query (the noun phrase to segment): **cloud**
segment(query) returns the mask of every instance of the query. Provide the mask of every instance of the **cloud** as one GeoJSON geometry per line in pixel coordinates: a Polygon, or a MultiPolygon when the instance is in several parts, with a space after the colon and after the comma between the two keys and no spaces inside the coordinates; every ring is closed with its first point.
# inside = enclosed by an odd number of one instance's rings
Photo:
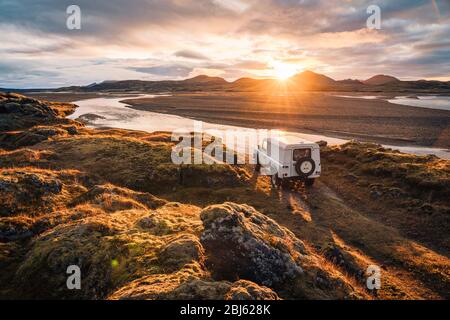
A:
{"type": "Polygon", "coordinates": [[[238,69],[244,69],[249,70],[247,69],[260,70],[264,70],[268,68],[269,67],[267,63],[262,62],[253,60],[244,60],[234,64],[232,67],[238,69]]]}
{"type": "Polygon", "coordinates": [[[302,69],[313,69],[337,78],[365,77],[372,73],[389,73],[393,71],[403,78],[444,77],[450,74],[445,62],[450,46],[450,2],[445,0],[360,0],[354,1],[324,0],[136,0],[129,2],[122,0],[95,1],[78,0],[82,15],[82,30],[71,31],[66,28],[66,8],[74,2],[67,0],[0,0],[0,71],[0,85],[25,87],[34,86],[55,86],[132,78],[151,80],[186,77],[199,72],[217,73],[231,81],[240,76],[259,76],[269,74],[271,62],[275,60],[293,64],[302,69]],[[377,31],[366,30],[367,8],[371,4],[380,5],[382,15],[382,29],[377,31]]]}
{"type": "Polygon", "coordinates": [[[192,71],[193,70],[192,68],[179,65],[160,65],[162,66],[140,67],[133,67],[129,69],[142,73],[146,73],[154,75],[172,77],[185,77],[189,75],[192,71]]]}
{"type": "Polygon", "coordinates": [[[179,57],[190,59],[199,60],[209,60],[209,58],[202,54],[192,50],[182,50],[175,52],[174,56],[179,57]]]}
{"type": "Polygon", "coordinates": [[[212,0],[212,2],[226,9],[233,11],[237,13],[242,13],[249,9],[250,5],[246,1],[240,0],[212,0]]]}

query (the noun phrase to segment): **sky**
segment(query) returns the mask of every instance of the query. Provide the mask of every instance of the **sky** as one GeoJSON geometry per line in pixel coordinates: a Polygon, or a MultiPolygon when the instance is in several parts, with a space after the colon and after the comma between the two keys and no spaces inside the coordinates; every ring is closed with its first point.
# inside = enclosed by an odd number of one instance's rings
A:
{"type": "Polygon", "coordinates": [[[95,82],[131,79],[150,80],[183,79],[203,74],[222,77],[230,81],[243,77],[284,77],[306,69],[325,74],[338,80],[351,78],[366,79],[375,74],[390,74],[403,80],[424,79],[450,80],[450,0],[188,0],[0,0],[0,88],[51,88],[72,85],[85,85],[95,82]],[[66,25],[68,5],[78,5],[81,10],[81,30],[69,30],[66,25]],[[381,30],[369,29],[366,22],[369,16],[367,9],[372,4],[381,8],[381,30]]]}

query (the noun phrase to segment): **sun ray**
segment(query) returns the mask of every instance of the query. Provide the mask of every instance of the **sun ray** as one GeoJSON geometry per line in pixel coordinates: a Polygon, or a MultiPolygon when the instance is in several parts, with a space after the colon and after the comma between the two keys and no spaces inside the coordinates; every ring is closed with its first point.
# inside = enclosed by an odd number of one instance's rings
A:
{"type": "Polygon", "coordinates": [[[275,77],[280,80],[286,80],[291,77],[298,73],[298,66],[281,62],[273,62],[272,65],[273,73],[274,77],[275,77]]]}

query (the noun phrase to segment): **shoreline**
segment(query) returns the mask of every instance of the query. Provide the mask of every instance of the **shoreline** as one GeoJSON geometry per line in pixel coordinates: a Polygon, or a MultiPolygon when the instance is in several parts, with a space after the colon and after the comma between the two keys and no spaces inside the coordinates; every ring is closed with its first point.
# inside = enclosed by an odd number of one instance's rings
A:
{"type": "MultiPolygon", "coordinates": [[[[157,132],[170,132],[180,129],[192,131],[195,119],[169,114],[131,109],[128,105],[124,104],[122,98],[118,98],[108,99],[101,98],[97,99],[93,99],[91,103],[81,100],[77,102],[79,108],[71,118],[72,119],[81,121],[90,127],[102,129],[109,128],[117,128],[121,129],[142,131],[150,133],[157,132]]],[[[396,150],[406,154],[423,155],[434,155],[442,159],[450,159],[450,152],[445,149],[429,147],[415,146],[403,141],[389,142],[380,141],[381,145],[385,148],[396,150]]],[[[305,132],[301,132],[285,131],[285,134],[297,136],[302,139],[316,142],[321,141],[325,141],[330,145],[339,145],[351,141],[350,138],[342,139],[333,137],[333,134],[323,135],[311,131],[305,132]]],[[[221,130],[256,130],[248,127],[242,127],[230,125],[217,124],[210,122],[202,122],[206,130],[218,129],[221,130]]],[[[363,140],[361,135],[358,139],[363,140]]]]}
{"type": "MultiPolygon", "coordinates": [[[[198,108],[190,106],[185,109],[175,106],[159,105],[154,100],[164,101],[160,98],[151,100],[135,98],[137,99],[126,99],[119,101],[132,109],[170,115],[184,117],[189,119],[207,122],[220,125],[226,125],[244,127],[254,129],[274,129],[304,134],[323,135],[332,138],[351,140],[356,139],[366,142],[370,142],[388,145],[395,145],[401,147],[420,147],[440,149],[450,151],[450,140],[445,136],[433,143],[422,141],[412,136],[399,136],[393,137],[389,132],[384,134],[367,134],[355,132],[350,132],[339,128],[339,115],[332,119],[334,128],[326,129],[318,129],[305,126],[299,126],[291,119],[285,123],[280,123],[280,121],[265,118],[248,117],[249,112],[244,111],[240,114],[239,110],[230,116],[224,113],[227,117],[220,117],[222,110],[213,110],[205,111],[200,107],[198,108]]],[[[320,115],[305,116],[311,122],[315,124],[320,122],[322,117],[326,118],[326,116],[320,115]]],[[[412,107],[401,105],[394,105],[401,110],[416,109],[417,113],[424,113],[423,108],[412,107]]],[[[382,122],[382,116],[366,117],[361,121],[370,124],[371,120],[382,122]]],[[[442,120],[450,123],[450,112],[439,110],[433,111],[429,113],[444,114],[449,116],[442,120]]]]}
{"type": "MultiPolygon", "coordinates": [[[[450,141],[445,136],[433,143],[418,140],[411,136],[399,136],[393,137],[388,134],[366,134],[359,132],[352,132],[339,128],[339,116],[331,116],[334,128],[322,129],[322,130],[305,126],[301,127],[294,122],[281,123],[275,119],[260,119],[247,117],[249,114],[234,112],[234,116],[220,117],[222,110],[209,110],[206,112],[201,107],[197,108],[191,106],[187,109],[179,108],[175,106],[159,105],[153,101],[163,101],[168,98],[201,97],[196,94],[178,95],[167,97],[160,97],[148,99],[136,97],[136,95],[132,94],[123,95],[119,94],[98,94],[88,95],[73,93],[64,93],[60,94],[48,94],[44,95],[36,94],[36,98],[61,99],[75,103],[82,100],[97,98],[124,98],[118,101],[131,109],[156,113],[166,115],[172,115],[194,120],[207,122],[213,124],[243,127],[253,129],[274,129],[292,132],[301,134],[322,135],[332,138],[349,140],[356,139],[361,141],[401,147],[420,147],[438,149],[450,152],[450,141]]],[[[323,115],[318,114],[309,116],[313,125],[321,122],[323,115]]],[[[412,108],[419,113],[425,113],[421,108],[411,107],[399,105],[395,105],[396,108],[407,110],[412,108]]],[[[437,114],[450,114],[448,111],[436,110],[437,114]]],[[[370,122],[370,118],[366,117],[363,121],[370,122]]],[[[445,120],[450,123],[450,116],[445,120]]],[[[352,97],[346,99],[356,100],[352,97]]],[[[287,114],[289,119],[291,114],[287,114]]],[[[374,115],[373,119],[378,118],[374,115]]],[[[373,102],[371,99],[367,102],[373,102]]]]}

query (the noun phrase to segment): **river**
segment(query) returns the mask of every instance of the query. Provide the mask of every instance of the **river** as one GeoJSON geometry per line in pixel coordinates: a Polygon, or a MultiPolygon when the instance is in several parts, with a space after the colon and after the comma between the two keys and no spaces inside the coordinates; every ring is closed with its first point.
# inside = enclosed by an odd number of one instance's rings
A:
{"type": "MultiPolygon", "coordinates": [[[[177,130],[181,131],[190,132],[194,131],[195,125],[201,124],[203,131],[217,130],[223,132],[227,130],[234,131],[236,135],[256,130],[249,128],[234,126],[216,124],[205,122],[199,122],[188,118],[172,115],[132,109],[120,101],[131,98],[127,96],[125,97],[104,97],[75,101],[79,107],[69,118],[74,119],[87,114],[94,114],[99,117],[92,122],[91,127],[107,127],[134,130],[139,130],[148,132],[165,131],[172,132],[177,130]]],[[[450,152],[444,149],[413,146],[401,146],[385,145],[385,147],[396,149],[402,152],[420,155],[433,154],[441,158],[450,159],[450,152]]],[[[288,135],[315,142],[320,140],[327,141],[330,145],[343,144],[349,140],[346,140],[323,135],[310,134],[294,132],[276,131],[272,131],[278,134],[288,135]]],[[[246,147],[238,144],[235,149],[239,152],[244,152],[246,147]]],[[[139,98],[149,98],[154,97],[157,95],[138,95],[139,98]]]]}

